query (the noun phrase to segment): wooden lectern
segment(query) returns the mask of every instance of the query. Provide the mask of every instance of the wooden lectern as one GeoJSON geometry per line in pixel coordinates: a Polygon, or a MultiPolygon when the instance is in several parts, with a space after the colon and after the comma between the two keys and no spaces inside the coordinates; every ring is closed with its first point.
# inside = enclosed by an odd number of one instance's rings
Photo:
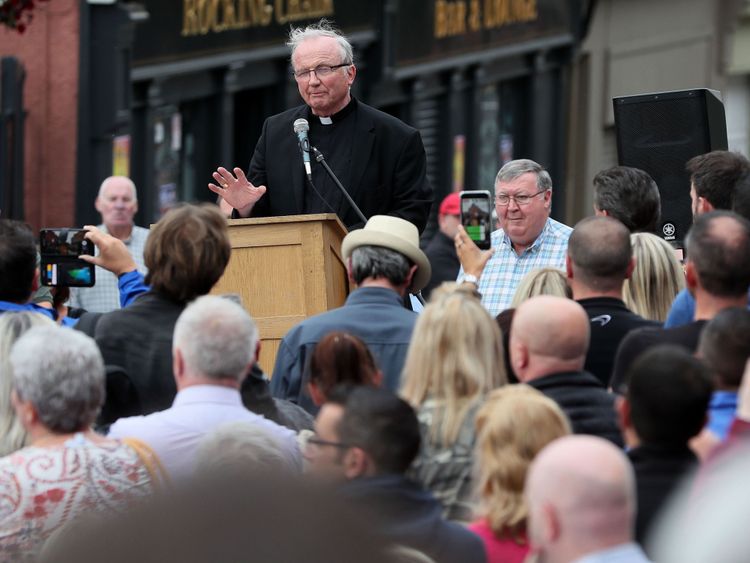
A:
{"type": "Polygon", "coordinates": [[[341,252],[341,242],[347,231],[335,214],[316,214],[266,218],[255,218],[228,220],[229,234],[232,246],[232,255],[224,274],[210,293],[216,294],[237,293],[257,324],[262,342],[259,362],[264,371],[270,376],[273,370],[280,341],[290,328],[309,316],[343,305],[349,291],[348,278],[341,252]]]}

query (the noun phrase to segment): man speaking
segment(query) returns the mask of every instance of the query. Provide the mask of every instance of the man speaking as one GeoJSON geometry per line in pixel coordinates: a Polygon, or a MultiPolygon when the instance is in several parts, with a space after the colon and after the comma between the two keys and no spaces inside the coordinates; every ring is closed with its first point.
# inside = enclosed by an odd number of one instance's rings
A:
{"type": "Polygon", "coordinates": [[[366,105],[351,96],[350,89],[356,75],[351,44],[323,19],[319,24],[291,30],[289,40],[294,77],[305,104],[266,119],[246,177],[241,168],[234,168],[233,172],[221,167],[212,176],[219,185],[209,184],[209,189],[223,198],[233,209],[233,217],[257,217],[336,212],[348,229],[363,226],[363,220],[316,159],[311,147],[309,154],[309,175],[300,148],[309,145],[317,149],[366,217],[385,214],[403,218],[416,225],[421,232],[425,227],[432,200],[432,190],[426,177],[426,156],[419,132],[394,117],[366,105]]]}

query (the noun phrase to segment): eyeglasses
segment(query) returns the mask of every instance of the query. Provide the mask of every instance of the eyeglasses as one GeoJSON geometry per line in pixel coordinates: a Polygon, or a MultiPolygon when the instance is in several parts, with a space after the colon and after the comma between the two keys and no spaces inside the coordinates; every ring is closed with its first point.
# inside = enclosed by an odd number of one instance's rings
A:
{"type": "Polygon", "coordinates": [[[305,447],[315,446],[316,447],[323,447],[327,446],[345,449],[352,447],[348,444],[338,442],[325,440],[318,438],[316,434],[312,434],[304,440],[305,447]]]}
{"type": "Polygon", "coordinates": [[[310,79],[312,73],[314,72],[316,76],[320,79],[324,78],[332,74],[336,69],[352,65],[352,63],[344,63],[332,66],[326,65],[321,65],[311,69],[296,71],[293,72],[294,78],[299,81],[305,81],[310,79]]]}
{"type": "Polygon", "coordinates": [[[500,194],[496,195],[495,200],[497,204],[504,207],[509,205],[511,200],[515,201],[518,206],[524,206],[529,204],[533,198],[547,191],[546,188],[535,193],[530,195],[524,194],[513,196],[506,194],[500,194]]]}

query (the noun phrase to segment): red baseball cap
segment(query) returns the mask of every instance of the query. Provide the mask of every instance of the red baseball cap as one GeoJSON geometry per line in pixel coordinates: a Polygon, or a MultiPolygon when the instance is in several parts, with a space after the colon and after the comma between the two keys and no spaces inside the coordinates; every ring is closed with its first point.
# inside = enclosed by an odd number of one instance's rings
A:
{"type": "Polygon", "coordinates": [[[458,192],[453,192],[447,196],[443,199],[440,205],[439,212],[440,215],[460,215],[460,198],[458,192]]]}

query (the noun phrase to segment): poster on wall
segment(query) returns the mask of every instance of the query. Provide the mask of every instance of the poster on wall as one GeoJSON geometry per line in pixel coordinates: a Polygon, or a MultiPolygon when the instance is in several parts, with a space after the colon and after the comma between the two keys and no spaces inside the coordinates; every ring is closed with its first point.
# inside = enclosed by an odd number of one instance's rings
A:
{"type": "Polygon", "coordinates": [[[113,164],[112,175],[130,177],[130,159],[131,137],[130,135],[122,135],[120,136],[116,136],[113,140],[113,164]]]}

